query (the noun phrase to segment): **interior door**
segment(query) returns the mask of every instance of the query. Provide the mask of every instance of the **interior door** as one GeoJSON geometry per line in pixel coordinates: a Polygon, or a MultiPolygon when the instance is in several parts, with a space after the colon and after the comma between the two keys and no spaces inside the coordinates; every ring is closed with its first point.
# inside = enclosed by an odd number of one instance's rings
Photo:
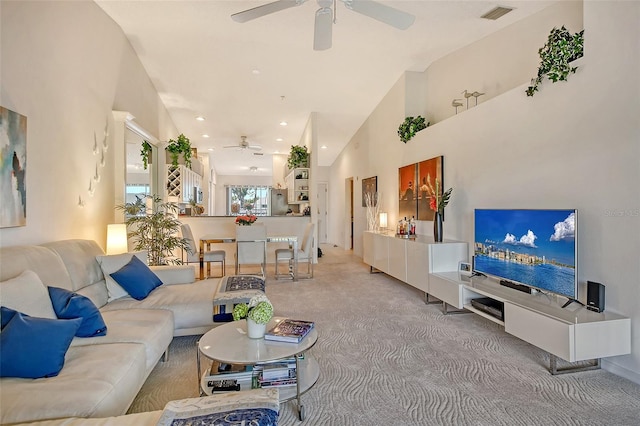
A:
{"type": "Polygon", "coordinates": [[[317,186],[316,197],[318,232],[318,239],[319,243],[326,243],[328,239],[328,182],[320,182],[317,186]]]}

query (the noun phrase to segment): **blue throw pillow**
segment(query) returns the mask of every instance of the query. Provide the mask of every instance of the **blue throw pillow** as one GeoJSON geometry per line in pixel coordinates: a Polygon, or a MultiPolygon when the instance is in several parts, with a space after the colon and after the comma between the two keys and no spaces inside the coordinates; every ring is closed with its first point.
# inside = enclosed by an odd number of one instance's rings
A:
{"type": "Polygon", "coordinates": [[[18,311],[13,310],[13,309],[2,306],[0,308],[0,320],[1,324],[0,326],[0,330],[4,329],[5,327],[14,316],[17,312],[18,311]]]}
{"type": "Polygon", "coordinates": [[[135,300],[143,300],[156,288],[162,284],[162,281],[150,270],[148,266],[144,263],[136,256],[132,256],[131,260],[127,264],[117,271],[111,274],[111,277],[132,296],[135,300]]]}
{"type": "MultiPolygon", "coordinates": [[[[65,320],[31,317],[17,311],[5,326],[0,334],[0,377],[37,378],[57,376],[64,365],[65,355],[77,330],[81,325],[82,319],[65,320]]],[[[3,309],[3,315],[9,310],[3,309]]]]}
{"type": "Polygon", "coordinates": [[[56,316],[60,319],[67,319],[82,318],[82,323],[75,335],[79,337],[85,337],[104,336],[107,332],[107,327],[98,309],[91,300],[86,297],[62,288],[52,287],[48,287],[49,294],[56,316]]]}

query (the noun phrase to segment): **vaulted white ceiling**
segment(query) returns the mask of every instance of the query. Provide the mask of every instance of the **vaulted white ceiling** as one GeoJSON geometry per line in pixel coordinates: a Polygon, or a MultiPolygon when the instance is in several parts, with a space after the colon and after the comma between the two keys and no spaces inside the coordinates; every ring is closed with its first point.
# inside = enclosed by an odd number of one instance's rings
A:
{"type": "Polygon", "coordinates": [[[341,0],[337,0],[332,49],[322,51],[313,51],[314,15],[319,6],[314,0],[308,0],[304,4],[244,23],[236,23],[229,17],[234,13],[265,4],[270,1],[218,0],[180,1],[127,0],[96,0],[97,4],[122,28],[158,91],[180,133],[184,133],[200,151],[210,153],[218,174],[248,174],[249,167],[257,166],[260,174],[271,174],[272,153],[289,153],[290,146],[298,143],[311,112],[317,112],[319,144],[328,147],[318,151],[319,165],[329,166],[387,92],[406,70],[424,71],[433,61],[550,5],[553,1],[436,1],[428,0],[379,2],[416,15],[415,23],[407,30],[402,31],[347,9],[341,0]],[[253,151],[222,148],[228,145],[238,144],[243,134],[251,144],[263,145],[262,156],[254,156],[253,151]],[[515,9],[496,21],[479,18],[498,5],[515,9]],[[205,121],[196,121],[197,116],[205,117],[205,121]]]}

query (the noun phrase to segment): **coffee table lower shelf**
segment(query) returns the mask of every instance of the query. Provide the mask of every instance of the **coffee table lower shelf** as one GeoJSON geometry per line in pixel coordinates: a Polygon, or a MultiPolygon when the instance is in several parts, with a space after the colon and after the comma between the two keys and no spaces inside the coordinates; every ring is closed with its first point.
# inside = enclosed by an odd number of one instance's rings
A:
{"type": "MultiPolygon", "coordinates": [[[[304,359],[298,359],[297,364],[297,376],[298,382],[296,386],[285,386],[279,388],[279,399],[280,403],[284,403],[294,399],[298,399],[302,395],[314,386],[319,377],[320,371],[318,362],[310,354],[304,353],[304,359]]],[[[211,388],[207,386],[208,368],[201,376],[201,389],[204,394],[211,395],[211,388]]],[[[298,412],[300,420],[304,420],[304,406],[298,403],[298,412]]]]}

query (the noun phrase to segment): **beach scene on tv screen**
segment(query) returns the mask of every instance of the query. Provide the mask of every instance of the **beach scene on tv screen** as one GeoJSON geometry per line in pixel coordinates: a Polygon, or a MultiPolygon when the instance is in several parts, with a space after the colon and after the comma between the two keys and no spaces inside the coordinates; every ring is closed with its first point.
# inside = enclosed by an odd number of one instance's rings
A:
{"type": "Polygon", "coordinates": [[[575,298],[576,266],[576,243],[575,239],[576,225],[575,210],[475,210],[474,269],[479,272],[575,298]]]}

